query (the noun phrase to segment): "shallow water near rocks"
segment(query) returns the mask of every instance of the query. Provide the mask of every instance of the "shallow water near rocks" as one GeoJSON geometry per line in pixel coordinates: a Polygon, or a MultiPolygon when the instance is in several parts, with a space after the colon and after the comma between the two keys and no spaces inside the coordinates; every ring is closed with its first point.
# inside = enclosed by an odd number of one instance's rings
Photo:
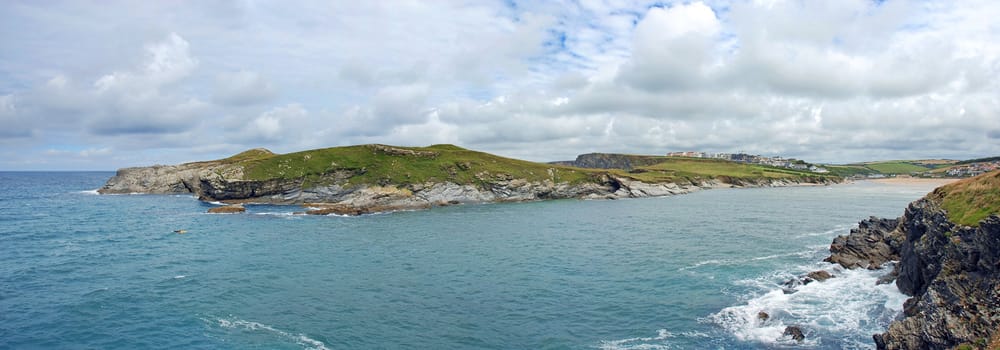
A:
{"type": "Polygon", "coordinates": [[[245,214],[205,215],[211,205],[187,196],[127,195],[103,196],[92,192],[114,173],[0,173],[0,348],[51,348],[354,349],[358,348],[511,349],[673,349],[706,348],[741,349],[796,347],[829,349],[874,347],[870,335],[881,331],[900,311],[904,297],[891,285],[875,286],[879,272],[843,271],[821,262],[832,239],[870,215],[897,217],[907,205],[932,189],[930,184],[890,185],[865,182],[833,186],[714,190],[673,197],[611,201],[561,201],[453,206],[429,210],[348,217],[291,215],[298,207],[249,205],[245,214]],[[821,268],[834,273],[833,279],[800,287],[796,294],[782,294],[780,284],[791,278],[821,268]],[[786,325],[799,325],[807,337],[801,345],[781,335],[786,325]],[[771,315],[766,322],[756,318],[761,310],[771,315]]]}

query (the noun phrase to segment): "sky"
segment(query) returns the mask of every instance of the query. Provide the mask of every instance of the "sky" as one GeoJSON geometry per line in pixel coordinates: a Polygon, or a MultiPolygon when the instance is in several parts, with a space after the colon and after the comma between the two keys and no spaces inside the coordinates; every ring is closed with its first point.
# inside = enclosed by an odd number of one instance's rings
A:
{"type": "Polygon", "coordinates": [[[586,152],[661,154],[674,151],[741,152],[833,163],[896,159],[966,159],[1000,155],[1000,20],[1000,1],[793,0],[643,1],[624,0],[480,1],[16,1],[0,0],[0,170],[102,170],[223,158],[250,148],[264,147],[279,153],[365,143],[417,146],[445,143],[532,161],[567,160],[586,152]]]}

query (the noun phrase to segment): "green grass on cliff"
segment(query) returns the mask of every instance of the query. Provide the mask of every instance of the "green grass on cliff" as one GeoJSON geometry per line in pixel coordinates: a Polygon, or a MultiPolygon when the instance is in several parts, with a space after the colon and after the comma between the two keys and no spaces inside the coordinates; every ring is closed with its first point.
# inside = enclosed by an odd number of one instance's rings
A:
{"type": "Polygon", "coordinates": [[[1000,214],[1000,171],[995,171],[975,177],[955,182],[938,188],[931,194],[931,198],[938,200],[942,208],[946,210],[950,221],[959,224],[970,226],[977,226],[980,221],[992,214],[1000,214]]]}
{"type": "Polygon", "coordinates": [[[358,174],[348,180],[348,185],[367,184],[415,184],[436,181],[450,181],[462,184],[480,183],[485,179],[523,179],[534,181],[551,180],[555,182],[566,182],[575,183],[583,181],[596,172],[582,169],[523,161],[470,150],[451,145],[437,145],[426,147],[405,147],[374,145],[360,145],[312,150],[247,161],[245,178],[249,180],[284,179],[304,178],[308,181],[324,183],[323,175],[341,170],[352,171],[358,174]]]}

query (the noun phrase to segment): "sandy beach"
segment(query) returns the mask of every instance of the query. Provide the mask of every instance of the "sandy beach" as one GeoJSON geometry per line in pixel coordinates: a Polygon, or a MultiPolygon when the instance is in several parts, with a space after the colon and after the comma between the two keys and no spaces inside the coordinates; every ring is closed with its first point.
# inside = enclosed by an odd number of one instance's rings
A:
{"type": "Polygon", "coordinates": [[[897,177],[895,178],[871,179],[860,181],[869,181],[886,184],[901,185],[932,185],[939,186],[951,183],[960,179],[952,178],[923,178],[901,177],[897,177]]]}

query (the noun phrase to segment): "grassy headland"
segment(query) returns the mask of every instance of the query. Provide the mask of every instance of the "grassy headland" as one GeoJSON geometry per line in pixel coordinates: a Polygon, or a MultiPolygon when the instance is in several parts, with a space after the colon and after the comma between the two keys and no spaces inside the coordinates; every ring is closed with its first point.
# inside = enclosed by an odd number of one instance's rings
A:
{"type": "Polygon", "coordinates": [[[410,184],[440,181],[449,181],[462,184],[480,183],[484,178],[499,176],[537,181],[548,180],[574,183],[586,180],[594,172],[581,169],[537,163],[503,157],[450,145],[435,145],[427,147],[404,147],[377,145],[359,145],[311,150],[245,161],[246,179],[255,180],[304,178],[308,181],[323,182],[323,175],[343,170],[355,173],[348,184],[410,184]]]}
{"type": "Polygon", "coordinates": [[[523,179],[529,181],[546,181],[576,183],[594,181],[607,174],[651,183],[674,182],[692,182],[697,180],[750,181],[781,179],[812,181],[819,179],[837,179],[837,176],[758,165],[753,165],[713,159],[644,156],[650,165],[640,166],[630,170],[618,169],[591,169],[518,160],[466,149],[452,145],[436,145],[425,147],[406,147],[379,145],[357,145],[310,150],[279,155],[263,149],[254,149],[223,159],[205,163],[228,164],[242,166],[244,180],[303,179],[305,185],[323,185],[335,181],[331,174],[338,173],[349,174],[348,178],[338,178],[345,185],[400,185],[447,181],[462,184],[482,184],[497,180],[523,179]]]}
{"type": "Polygon", "coordinates": [[[992,214],[1000,214],[1000,170],[955,182],[938,188],[930,195],[932,199],[939,201],[941,207],[947,211],[949,219],[955,223],[970,226],[977,226],[980,221],[992,214]]]}

